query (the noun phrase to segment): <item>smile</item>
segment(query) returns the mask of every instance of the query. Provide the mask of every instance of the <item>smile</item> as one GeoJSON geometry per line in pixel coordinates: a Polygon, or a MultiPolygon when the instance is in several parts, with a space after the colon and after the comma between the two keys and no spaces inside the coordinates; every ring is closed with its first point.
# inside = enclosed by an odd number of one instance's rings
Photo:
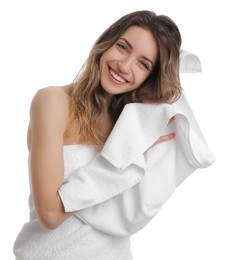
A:
{"type": "Polygon", "coordinates": [[[128,81],[126,80],[117,74],[110,68],[109,72],[110,70],[110,75],[117,81],[121,83],[125,83],[128,81]]]}

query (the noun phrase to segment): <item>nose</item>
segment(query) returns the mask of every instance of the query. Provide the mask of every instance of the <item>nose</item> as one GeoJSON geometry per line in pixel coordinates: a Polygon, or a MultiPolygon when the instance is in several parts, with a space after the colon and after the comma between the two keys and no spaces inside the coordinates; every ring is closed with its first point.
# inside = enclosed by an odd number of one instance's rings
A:
{"type": "Polygon", "coordinates": [[[131,70],[133,61],[132,60],[130,57],[127,57],[123,59],[118,62],[118,68],[120,73],[124,74],[128,74],[130,71],[131,70]]]}

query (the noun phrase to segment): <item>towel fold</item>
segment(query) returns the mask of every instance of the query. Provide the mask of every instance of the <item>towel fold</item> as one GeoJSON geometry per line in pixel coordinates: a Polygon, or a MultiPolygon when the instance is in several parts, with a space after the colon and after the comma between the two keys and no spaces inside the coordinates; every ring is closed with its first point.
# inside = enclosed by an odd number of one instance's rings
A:
{"type": "Polygon", "coordinates": [[[202,70],[201,66],[201,62],[198,56],[190,52],[183,50],[181,50],[180,53],[180,73],[194,73],[201,72],[202,70]]]}

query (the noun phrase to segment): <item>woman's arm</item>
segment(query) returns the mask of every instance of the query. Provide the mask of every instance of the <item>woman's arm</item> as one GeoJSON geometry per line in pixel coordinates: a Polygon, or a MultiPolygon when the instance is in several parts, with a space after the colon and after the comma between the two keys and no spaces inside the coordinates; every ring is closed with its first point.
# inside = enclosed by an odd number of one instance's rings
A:
{"type": "Polygon", "coordinates": [[[74,213],[65,213],[61,200],[57,191],[62,184],[64,176],[63,147],[63,134],[65,130],[68,114],[68,98],[66,94],[59,89],[50,87],[39,90],[32,101],[30,111],[30,147],[29,147],[31,155],[31,173],[32,187],[36,211],[38,218],[43,225],[50,229],[54,229],[60,225],[64,221],[74,213]]]}

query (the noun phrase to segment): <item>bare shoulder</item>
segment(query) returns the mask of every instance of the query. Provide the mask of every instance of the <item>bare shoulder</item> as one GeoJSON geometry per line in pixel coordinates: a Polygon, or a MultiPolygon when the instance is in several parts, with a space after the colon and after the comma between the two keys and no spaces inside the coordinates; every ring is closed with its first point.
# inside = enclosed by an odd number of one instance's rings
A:
{"type": "Polygon", "coordinates": [[[30,108],[30,123],[34,123],[37,127],[44,124],[46,125],[61,126],[66,126],[67,120],[69,113],[69,96],[67,93],[65,86],[61,87],[48,87],[39,89],[32,100],[30,108]]]}
{"type": "Polygon", "coordinates": [[[60,106],[60,102],[64,104],[62,105],[68,104],[68,95],[66,91],[64,90],[64,86],[62,87],[47,87],[39,89],[35,95],[32,101],[32,104],[38,102],[46,103],[51,104],[51,105],[56,103],[57,102],[60,106]]]}
{"type": "Polygon", "coordinates": [[[31,137],[33,136],[35,141],[40,140],[39,138],[43,135],[43,140],[47,136],[57,137],[58,139],[62,140],[63,134],[67,125],[69,112],[69,96],[65,86],[61,87],[48,87],[39,89],[33,98],[31,103],[30,110],[30,121],[29,123],[27,140],[28,144],[28,148],[30,151],[31,141],[31,137]]]}
{"type": "Polygon", "coordinates": [[[60,112],[67,113],[69,108],[69,97],[67,93],[64,89],[64,87],[47,87],[39,89],[33,98],[31,104],[31,112],[39,110],[40,112],[44,109],[48,112],[53,110],[53,108],[56,112],[56,113],[60,112]]]}

